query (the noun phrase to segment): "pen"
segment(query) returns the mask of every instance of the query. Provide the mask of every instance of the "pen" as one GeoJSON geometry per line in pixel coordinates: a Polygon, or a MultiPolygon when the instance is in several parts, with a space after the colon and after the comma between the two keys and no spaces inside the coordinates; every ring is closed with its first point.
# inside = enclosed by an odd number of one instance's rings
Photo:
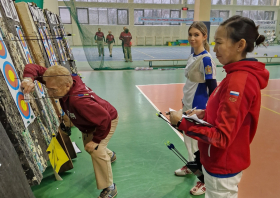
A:
{"type": "Polygon", "coordinates": [[[191,110],[188,114],[185,113],[187,112],[182,113],[185,115],[188,115],[190,114],[195,110],[196,110],[197,107],[195,107],[192,109],[191,110]]]}

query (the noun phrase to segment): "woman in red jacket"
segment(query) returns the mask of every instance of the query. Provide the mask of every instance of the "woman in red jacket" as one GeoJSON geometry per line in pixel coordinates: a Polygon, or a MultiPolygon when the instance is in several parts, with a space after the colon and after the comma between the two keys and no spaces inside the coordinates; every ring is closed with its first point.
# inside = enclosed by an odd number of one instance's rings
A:
{"type": "Polygon", "coordinates": [[[239,16],[233,16],[220,25],[215,34],[215,40],[216,44],[214,50],[218,59],[223,65],[227,75],[211,95],[207,105],[206,110],[196,110],[191,114],[196,114],[198,118],[203,119],[214,126],[211,127],[198,125],[183,119],[179,127],[188,136],[197,140],[201,156],[201,162],[203,166],[203,172],[205,177],[206,191],[205,198],[236,198],[238,195],[238,185],[241,179],[242,173],[250,164],[250,145],[256,132],[261,104],[261,94],[260,90],[266,87],[269,79],[269,73],[265,68],[265,64],[260,62],[253,58],[246,58],[246,53],[254,51],[254,45],[259,46],[266,38],[258,33],[258,28],[252,20],[248,18],[239,16]]]}

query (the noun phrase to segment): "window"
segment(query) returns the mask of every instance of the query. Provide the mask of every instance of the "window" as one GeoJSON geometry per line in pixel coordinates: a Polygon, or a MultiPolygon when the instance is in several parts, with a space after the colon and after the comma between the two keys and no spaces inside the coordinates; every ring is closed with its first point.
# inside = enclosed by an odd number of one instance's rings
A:
{"type": "Polygon", "coordinates": [[[211,0],[212,5],[230,5],[231,4],[231,0],[211,0]]]}
{"type": "Polygon", "coordinates": [[[117,12],[117,17],[118,15],[117,22],[118,20],[118,25],[128,25],[128,10],[124,9],[118,9],[117,12]]]}
{"type": "MultiPolygon", "coordinates": [[[[128,3],[128,0],[74,0],[72,1],[83,2],[102,2],[113,3],[111,2],[117,3],[115,2],[120,3],[128,3]]],[[[65,0],[57,0],[59,1],[63,1],[65,0]]],[[[71,0],[67,0],[65,1],[70,1],[71,0]]]]}
{"type": "Polygon", "coordinates": [[[180,18],[181,14],[180,10],[159,9],[158,9],[135,9],[134,12],[134,25],[180,25],[180,23],[161,22],[162,23],[149,22],[145,22],[139,21],[139,17],[143,17],[160,18],[180,18]]]}
{"type": "MultiPolygon", "coordinates": [[[[170,18],[180,18],[180,11],[178,10],[171,10],[170,14],[170,18]]],[[[171,25],[180,25],[180,23],[171,23],[171,25]]]]}
{"type": "MultiPolygon", "coordinates": [[[[229,10],[211,10],[210,17],[218,18],[222,18],[223,20],[224,21],[228,19],[229,17],[229,10]]],[[[218,25],[222,22],[212,22],[211,25],[218,25]]]]}
{"type": "MultiPolygon", "coordinates": [[[[128,25],[128,10],[126,9],[105,8],[88,8],[89,17],[89,24],[94,25],[98,24],[103,25],[128,25]]],[[[87,8],[83,8],[86,9],[88,9],[87,8]]]]}
{"type": "Polygon", "coordinates": [[[70,24],[72,23],[71,21],[71,17],[69,9],[66,7],[59,7],[59,13],[62,23],[66,24],[70,24]]]}
{"type": "Polygon", "coordinates": [[[117,19],[117,9],[108,9],[108,24],[113,25],[117,25],[118,24],[117,21],[118,17],[117,19]]]}
{"type": "Polygon", "coordinates": [[[84,24],[88,24],[88,9],[86,8],[77,8],[77,15],[79,23],[84,24]]]}
{"type": "Polygon", "coordinates": [[[181,4],[181,0],[133,0],[134,3],[138,3],[153,4],[181,4]]]}
{"type": "Polygon", "coordinates": [[[256,10],[244,10],[242,11],[236,11],[236,14],[239,15],[244,16],[242,17],[247,17],[255,21],[258,20],[274,20],[274,11],[270,11],[256,10]]]}
{"type": "Polygon", "coordinates": [[[100,8],[98,9],[99,19],[99,23],[97,24],[102,24],[107,25],[108,23],[108,15],[107,8],[100,8]]]}
{"type": "Polygon", "coordinates": [[[275,6],[277,1],[278,0],[237,0],[237,5],[257,5],[255,6],[259,5],[260,7],[260,5],[271,6],[275,6]]]}
{"type": "Polygon", "coordinates": [[[195,4],[195,0],[187,0],[187,4],[195,4]]]}
{"type": "Polygon", "coordinates": [[[187,13],[187,17],[185,18],[194,18],[194,10],[188,10],[187,13]]]}
{"type": "Polygon", "coordinates": [[[140,23],[139,18],[140,17],[144,17],[144,10],[134,10],[134,24],[137,25],[142,25],[145,23],[141,21],[140,23]]]}

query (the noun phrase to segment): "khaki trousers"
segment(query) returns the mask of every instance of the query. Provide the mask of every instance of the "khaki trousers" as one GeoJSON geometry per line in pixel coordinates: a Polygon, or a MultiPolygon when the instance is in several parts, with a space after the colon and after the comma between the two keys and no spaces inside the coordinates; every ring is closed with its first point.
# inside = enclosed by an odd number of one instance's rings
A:
{"type": "Polygon", "coordinates": [[[131,48],[132,47],[124,47],[125,56],[125,60],[128,61],[129,58],[131,62],[132,61],[131,48]]]}
{"type": "Polygon", "coordinates": [[[111,56],[112,54],[113,43],[109,43],[111,44],[108,43],[108,48],[110,53],[111,56]]]}
{"type": "Polygon", "coordinates": [[[113,177],[111,165],[111,158],[113,154],[113,152],[107,148],[108,143],[115,131],[118,123],[118,116],[117,118],[111,121],[111,128],[109,133],[106,138],[102,140],[99,144],[93,142],[92,139],[93,138],[93,134],[89,134],[83,133],[83,140],[85,148],[85,149],[91,156],[94,169],[97,186],[99,190],[106,188],[113,184],[113,177]]]}
{"type": "Polygon", "coordinates": [[[104,55],[104,45],[103,40],[101,41],[97,41],[97,43],[98,51],[99,55],[104,55]]]}

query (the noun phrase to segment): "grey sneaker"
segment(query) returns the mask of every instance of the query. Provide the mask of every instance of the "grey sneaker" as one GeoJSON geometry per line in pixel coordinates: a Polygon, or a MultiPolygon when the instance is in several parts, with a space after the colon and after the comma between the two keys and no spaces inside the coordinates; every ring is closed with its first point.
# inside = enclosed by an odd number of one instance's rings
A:
{"type": "Polygon", "coordinates": [[[115,183],[114,184],[114,188],[112,191],[109,187],[104,189],[103,190],[100,194],[98,198],[112,198],[116,196],[117,194],[117,189],[115,183]]]}
{"type": "Polygon", "coordinates": [[[116,154],[113,150],[113,154],[111,158],[111,163],[115,162],[117,158],[116,159],[116,154]]]}

